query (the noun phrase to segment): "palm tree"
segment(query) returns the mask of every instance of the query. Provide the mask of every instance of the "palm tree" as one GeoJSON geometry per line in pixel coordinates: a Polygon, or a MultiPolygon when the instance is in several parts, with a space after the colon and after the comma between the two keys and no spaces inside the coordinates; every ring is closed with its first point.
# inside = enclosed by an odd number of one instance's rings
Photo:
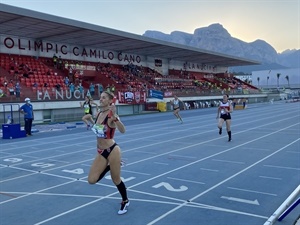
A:
{"type": "Polygon", "coordinates": [[[270,77],[268,75],[267,77],[267,87],[268,85],[268,81],[270,77]]]}
{"type": "Polygon", "coordinates": [[[289,76],[287,75],[286,74],[285,79],[286,79],[288,83],[288,87],[290,87],[289,80],[289,76]]]}
{"type": "Polygon", "coordinates": [[[279,79],[281,74],[279,73],[277,73],[277,86],[279,89],[279,79]]]}
{"type": "Polygon", "coordinates": [[[259,85],[260,77],[257,77],[258,87],[259,85]]]}

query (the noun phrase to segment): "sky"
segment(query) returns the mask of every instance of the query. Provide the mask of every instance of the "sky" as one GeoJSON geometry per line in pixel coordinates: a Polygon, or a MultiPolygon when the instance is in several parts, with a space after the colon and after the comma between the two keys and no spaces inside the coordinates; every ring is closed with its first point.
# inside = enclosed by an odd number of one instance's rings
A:
{"type": "Polygon", "coordinates": [[[66,18],[72,19],[122,31],[135,34],[142,35],[148,30],[154,30],[169,34],[173,31],[180,31],[193,34],[195,29],[205,27],[215,23],[221,24],[229,33],[233,37],[248,43],[259,39],[267,42],[279,53],[289,49],[300,49],[300,0],[116,0],[28,0],[0,0],[0,3],[6,4],[66,18]]]}

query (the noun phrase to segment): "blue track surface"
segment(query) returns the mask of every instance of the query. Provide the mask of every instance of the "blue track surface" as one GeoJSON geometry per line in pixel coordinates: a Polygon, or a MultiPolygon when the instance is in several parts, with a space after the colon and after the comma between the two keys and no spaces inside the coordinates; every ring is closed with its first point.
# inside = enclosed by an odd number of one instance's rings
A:
{"type": "MultiPolygon", "coordinates": [[[[117,215],[121,198],[116,188],[108,175],[97,185],[88,185],[87,180],[89,168],[96,153],[94,134],[81,124],[74,129],[65,129],[70,124],[35,126],[39,131],[31,137],[10,140],[0,139],[0,225],[30,225],[34,224],[59,225],[147,225],[199,225],[263,225],[273,213],[299,184],[300,178],[300,103],[250,104],[248,109],[236,111],[232,114],[232,129],[233,141],[228,143],[225,126],[223,135],[219,135],[216,123],[216,108],[180,111],[185,123],[180,124],[170,112],[121,117],[127,129],[125,134],[116,133],[115,139],[120,146],[126,166],[122,168],[122,178],[125,182],[131,202],[128,213],[121,216],[117,215]]],[[[291,213],[282,221],[275,224],[290,225],[295,221],[295,213],[291,213]]]]}

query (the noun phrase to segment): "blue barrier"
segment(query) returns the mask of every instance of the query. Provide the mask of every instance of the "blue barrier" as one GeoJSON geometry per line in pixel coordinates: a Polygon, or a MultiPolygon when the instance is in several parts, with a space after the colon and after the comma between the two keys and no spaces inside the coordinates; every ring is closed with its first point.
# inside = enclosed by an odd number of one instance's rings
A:
{"type": "Polygon", "coordinates": [[[300,203],[300,196],[296,201],[289,206],[278,218],[278,221],[282,221],[296,206],[300,203]]]}

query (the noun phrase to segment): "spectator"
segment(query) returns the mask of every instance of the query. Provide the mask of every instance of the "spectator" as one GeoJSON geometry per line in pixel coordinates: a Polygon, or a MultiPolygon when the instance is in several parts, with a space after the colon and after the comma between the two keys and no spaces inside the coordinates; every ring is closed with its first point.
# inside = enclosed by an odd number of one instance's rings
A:
{"type": "Polygon", "coordinates": [[[100,96],[103,91],[103,85],[102,84],[98,84],[98,94],[99,98],[100,96]]]}
{"type": "Polygon", "coordinates": [[[75,85],[71,82],[69,86],[69,89],[71,93],[71,96],[73,96],[75,91],[75,85]]]}
{"type": "Polygon", "coordinates": [[[9,91],[11,97],[12,96],[14,95],[14,87],[12,83],[10,82],[7,87],[9,91]]]}
{"type": "Polygon", "coordinates": [[[84,89],[83,88],[83,87],[81,83],[79,83],[78,89],[81,95],[82,95],[84,89]]]}
{"type": "Polygon", "coordinates": [[[66,86],[69,86],[69,78],[67,77],[65,77],[64,82],[66,86]]]}
{"type": "Polygon", "coordinates": [[[91,82],[89,87],[89,91],[92,97],[93,95],[94,97],[95,91],[95,85],[91,82]]]}
{"type": "Polygon", "coordinates": [[[63,69],[68,69],[69,65],[68,61],[66,61],[68,60],[64,61],[63,69]]]}
{"type": "Polygon", "coordinates": [[[20,107],[20,111],[23,115],[24,113],[25,127],[26,135],[29,136],[33,135],[31,133],[32,123],[34,119],[33,107],[30,103],[30,99],[29,98],[25,98],[25,100],[26,104],[25,104],[20,107]]]}
{"type": "Polygon", "coordinates": [[[15,86],[16,99],[17,98],[19,101],[20,97],[20,90],[21,88],[19,82],[17,82],[15,86]]]}
{"type": "Polygon", "coordinates": [[[27,71],[25,71],[24,70],[23,77],[28,78],[29,78],[29,75],[27,71]]]}
{"type": "Polygon", "coordinates": [[[61,86],[58,82],[55,86],[57,91],[60,91],[61,90],[61,86]]]}
{"type": "Polygon", "coordinates": [[[52,59],[53,61],[53,65],[56,70],[57,67],[57,63],[58,59],[56,55],[54,54],[52,59]]]}
{"type": "Polygon", "coordinates": [[[58,69],[62,70],[63,68],[63,61],[61,57],[62,56],[59,56],[58,61],[58,69]]]}
{"type": "Polygon", "coordinates": [[[76,82],[75,81],[73,74],[74,76],[73,72],[74,74],[74,68],[73,70],[72,65],[70,65],[68,69],[68,77],[72,79],[72,82],[76,82]]]}

